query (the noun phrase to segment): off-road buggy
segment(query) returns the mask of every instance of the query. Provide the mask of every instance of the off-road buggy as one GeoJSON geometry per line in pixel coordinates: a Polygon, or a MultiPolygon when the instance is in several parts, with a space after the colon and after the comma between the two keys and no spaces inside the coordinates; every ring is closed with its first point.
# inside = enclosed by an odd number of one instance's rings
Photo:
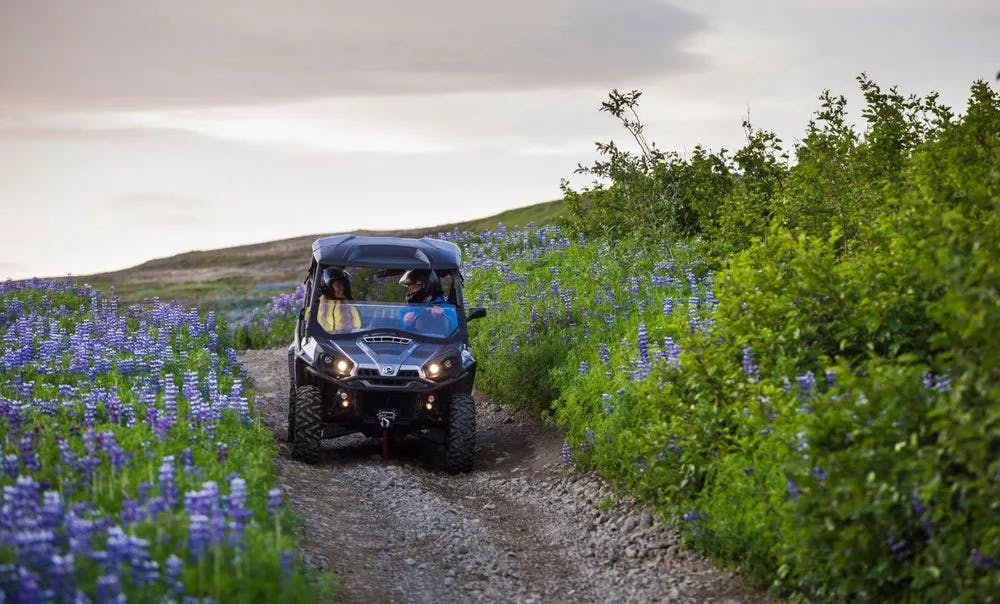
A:
{"type": "Polygon", "coordinates": [[[388,456],[390,442],[414,433],[444,446],[444,468],[451,473],[472,470],[475,444],[475,404],[471,395],[477,365],[468,347],[467,321],[485,316],[485,308],[464,308],[460,250],[454,243],[429,238],[415,239],[338,235],[314,241],[311,265],[305,282],[306,292],[287,357],[291,384],[288,412],[288,436],[294,457],[310,463],[320,459],[321,440],[359,433],[382,440],[383,454],[388,456]],[[420,271],[433,280],[440,294],[436,304],[406,303],[399,280],[406,271],[420,271]],[[349,276],[356,299],[338,301],[337,312],[345,320],[336,325],[330,319],[328,276],[332,270],[349,276]]]}

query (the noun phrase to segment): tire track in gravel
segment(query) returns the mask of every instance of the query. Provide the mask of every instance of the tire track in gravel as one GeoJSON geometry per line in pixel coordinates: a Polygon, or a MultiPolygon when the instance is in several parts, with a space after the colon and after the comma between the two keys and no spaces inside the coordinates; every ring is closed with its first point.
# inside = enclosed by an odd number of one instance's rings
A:
{"type": "Polygon", "coordinates": [[[439,448],[412,437],[399,444],[390,460],[381,459],[379,441],[356,436],[326,442],[320,464],[310,466],[291,459],[285,443],[288,381],[284,349],[242,352],[241,361],[258,388],[257,414],[274,433],[280,453],[275,462],[278,481],[294,511],[301,517],[301,553],[309,567],[333,571],[344,588],[338,599],[345,602],[458,602],[481,601],[550,602],[719,602],[768,601],[767,596],[747,590],[734,575],[713,569],[710,563],[679,547],[677,534],[654,521],[647,507],[632,501],[617,502],[608,487],[595,475],[565,475],[559,467],[560,435],[527,415],[506,412],[477,395],[477,452],[475,472],[454,476],[439,471],[439,448]]]}

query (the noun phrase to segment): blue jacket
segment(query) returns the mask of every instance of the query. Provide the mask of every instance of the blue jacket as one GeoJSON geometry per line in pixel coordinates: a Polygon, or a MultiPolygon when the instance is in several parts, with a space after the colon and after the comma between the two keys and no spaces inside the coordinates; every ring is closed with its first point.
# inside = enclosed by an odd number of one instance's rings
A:
{"type": "MultiPolygon", "coordinates": [[[[447,302],[440,294],[425,304],[415,304],[401,309],[399,315],[399,326],[405,330],[413,330],[417,322],[421,322],[421,331],[433,335],[445,336],[449,335],[457,328],[458,322],[456,309],[451,306],[443,306],[443,316],[421,321],[425,316],[431,316],[431,305],[442,305],[447,302]],[[404,319],[404,315],[411,312],[417,313],[413,324],[407,325],[404,319]],[[433,321],[447,321],[447,331],[443,332],[433,321]],[[430,328],[425,327],[427,323],[435,326],[430,328]]],[[[442,328],[445,323],[441,323],[442,328]]]]}

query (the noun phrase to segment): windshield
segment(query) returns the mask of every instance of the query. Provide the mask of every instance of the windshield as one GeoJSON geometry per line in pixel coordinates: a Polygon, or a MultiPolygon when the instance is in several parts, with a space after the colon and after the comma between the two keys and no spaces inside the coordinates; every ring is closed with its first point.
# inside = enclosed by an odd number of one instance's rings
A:
{"type": "Polygon", "coordinates": [[[317,321],[327,333],[338,335],[381,329],[399,330],[418,335],[442,338],[450,336],[458,327],[457,309],[453,304],[447,303],[412,304],[402,303],[397,304],[328,300],[321,297],[318,308],[317,321]]]}

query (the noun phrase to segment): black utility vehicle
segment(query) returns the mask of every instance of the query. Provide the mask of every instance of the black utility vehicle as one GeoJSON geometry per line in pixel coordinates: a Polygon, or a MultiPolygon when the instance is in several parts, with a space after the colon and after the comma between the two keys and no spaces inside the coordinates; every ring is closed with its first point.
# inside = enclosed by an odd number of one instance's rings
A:
{"type": "Polygon", "coordinates": [[[471,395],[477,365],[468,347],[467,321],[485,316],[485,308],[464,308],[460,251],[456,244],[432,238],[414,239],[341,235],[316,239],[306,284],[306,294],[287,356],[291,383],[288,416],[288,435],[294,457],[311,463],[319,458],[321,440],[359,432],[383,440],[383,454],[387,455],[390,441],[414,433],[444,445],[445,468],[452,473],[472,470],[475,444],[475,404],[471,395]]]}

